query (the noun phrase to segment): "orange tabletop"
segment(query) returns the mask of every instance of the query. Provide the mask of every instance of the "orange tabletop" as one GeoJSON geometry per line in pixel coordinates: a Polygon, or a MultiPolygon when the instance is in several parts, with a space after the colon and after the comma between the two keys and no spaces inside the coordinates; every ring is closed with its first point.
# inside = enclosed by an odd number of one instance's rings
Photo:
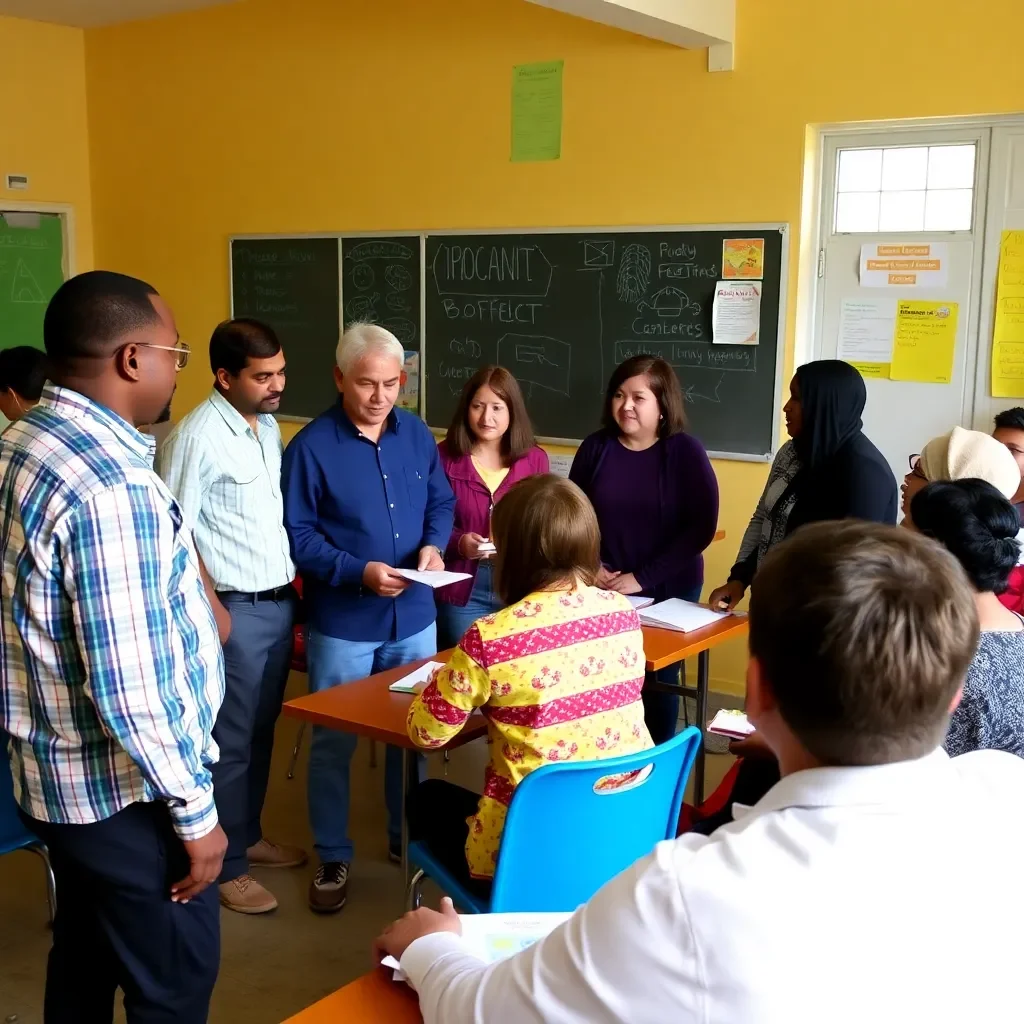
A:
{"type": "Polygon", "coordinates": [[[287,1020],[284,1024],[422,1024],[417,997],[405,984],[392,981],[389,972],[378,969],[343,987],[287,1020]]]}
{"type": "Polygon", "coordinates": [[[726,536],[726,532],[723,530],[717,530],[714,539],[715,542],[723,540],[726,536]]]}
{"type": "Polygon", "coordinates": [[[725,641],[745,635],[748,627],[746,615],[732,615],[702,628],[684,633],[677,631],[647,626],[643,627],[646,668],[650,671],[655,671],[707,651],[725,641]]]}

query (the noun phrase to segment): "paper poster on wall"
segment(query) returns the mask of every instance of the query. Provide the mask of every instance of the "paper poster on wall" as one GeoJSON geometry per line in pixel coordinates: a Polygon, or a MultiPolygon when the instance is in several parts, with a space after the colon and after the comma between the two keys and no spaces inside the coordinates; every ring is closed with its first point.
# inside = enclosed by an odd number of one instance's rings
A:
{"type": "Polygon", "coordinates": [[[991,390],[994,397],[1024,397],[1024,230],[1011,230],[1002,232],[1001,239],[993,338],[991,390]]]}
{"type": "Polygon", "coordinates": [[[860,286],[865,287],[928,288],[946,287],[949,275],[949,243],[935,243],[875,243],[862,245],[860,264],[860,286]]]}
{"type": "Polygon", "coordinates": [[[764,238],[743,238],[741,239],[725,239],[723,243],[722,264],[722,276],[726,279],[763,279],[764,257],[764,238]]]}
{"type": "Polygon", "coordinates": [[[716,285],[712,316],[712,340],[714,344],[745,345],[757,345],[759,341],[760,308],[762,284],[754,281],[742,283],[721,281],[716,285]]]}
{"type": "Polygon", "coordinates": [[[928,383],[950,383],[952,377],[958,316],[958,304],[954,302],[900,300],[897,305],[896,323],[890,376],[892,380],[914,381],[928,383]]]}
{"type": "Polygon", "coordinates": [[[568,478],[574,456],[571,454],[558,454],[548,452],[549,468],[551,473],[563,478],[568,478]]]}
{"type": "Polygon", "coordinates": [[[396,403],[400,408],[419,413],[419,366],[420,356],[419,352],[406,350],[404,368],[406,379],[400,390],[396,403]]]}
{"type": "Polygon", "coordinates": [[[513,67],[511,117],[511,161],[516,162],[558,160],[561,154],[563,60],[521,65],[513,67]]]}
{"type": "Polygon", "coordinates": [[[861,299],[842,299],[837,350],[837,357],[855,366],[863,376],[875,379],[889,379],[895,329],[897,300],[893,298],[861,299]]]}

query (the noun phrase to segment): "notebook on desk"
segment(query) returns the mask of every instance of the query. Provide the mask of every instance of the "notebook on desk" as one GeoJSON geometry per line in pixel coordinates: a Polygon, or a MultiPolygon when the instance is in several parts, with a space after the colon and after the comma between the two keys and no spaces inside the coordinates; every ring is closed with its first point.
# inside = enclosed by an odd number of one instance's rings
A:
{"type": "Polygon", "coordinates": [[[705,606],[691,602],[673,598],[649,606],[639,610],[640,621],[644,625],[687,633],[707,626],[727,617],[732,613],[713,611],[705,606]]]}

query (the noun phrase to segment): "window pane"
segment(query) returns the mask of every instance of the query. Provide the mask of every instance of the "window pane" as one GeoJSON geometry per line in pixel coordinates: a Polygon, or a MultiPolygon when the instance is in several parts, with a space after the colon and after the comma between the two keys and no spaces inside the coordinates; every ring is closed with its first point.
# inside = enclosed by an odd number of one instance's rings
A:
{"type": "Polygon", "coordinates": [[[969,189],[974,186],[975,145],[930,147],[929,152],[927,183],[927,189],[969,189]]]}
{"type": "Polygon", "coordinates": [[[972,223],[973,190],[968,188],[927,191],[924,225],[925,230],[970,230],[972,223]]]}
{"type": "Polygon", "coordinates": [[[921,231],[924,227],[925,191],[893,191],[882,193],[879,218],[879,231],[921,231]]]}
{"type": "Polygon", "coordinates": [[[838,192],[856,191],[878,191],[881,185],[882,150],[844,150],[839,153],[838,192]]]}
{"type": "Polygon", "coordinates": [[[882,177],[882,190],[887,191],[923,190],[926,186],[928,155],[928,148],[897,148],[883,150],[882,177]]]}
{"type": "Polygon", "coordinates": [[[839,194],[837,198],[836,219],[835,231],[840,232],[873,232],[878,230],[879,192],[850,192],[839,194]]]}

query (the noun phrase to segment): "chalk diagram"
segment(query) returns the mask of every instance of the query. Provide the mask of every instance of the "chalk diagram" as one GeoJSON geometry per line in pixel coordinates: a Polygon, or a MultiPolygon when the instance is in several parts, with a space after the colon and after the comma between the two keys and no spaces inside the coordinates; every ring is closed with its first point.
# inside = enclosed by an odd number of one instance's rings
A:
{"type": "Polygon", "coordinates": [[[404,296],[397,292],[392,292],[387,294],[385,301],[388,308],[394,312],[408,312],[410,307],[404,296]]]}
{"type": "Polygon", "coordinates": [[[707,401],[717,404],[721,403],[719,391],[724,379],[724,374],[720,374],[712,386],[706,385],[702,386],[694,383],[684,385],[682,389],[684,400],[691,404],[695,404],[697,400],[707,401]]]}
{"type": "Polygon", "coordinates": [[[649,309],[653,311],[660,317],[680,317],[685,311],[694,316],[699,316],[702,307],[697,303],[692,301],[685,292],[674,286],[667,286],[654,293],[649,300],[643,299],[638,304],[638,311],[649,309]]]}
{"type": "Polygon", "coordinates": [[[606,269],[614,266],[615,246],[614,240],[584,240],[583,244],[584,248],[583,259],[584,267],[590,269],[606,269]]]}
{"type": "Polygon", "coordinates": [[[357,289],[366,290],[372,287],[375,282],[375,275],[372,267],[365,263],[359,263],[353,268],[352,275],[352,282],[357,289]]]}
{"type": "Polygon", "coordinates": [[[506,334],[499,339],[497,349],[497,363],[511,372],[523,384],[531,385],[570,397],[571,349],[569,344],[548,336],[517,334],[506,334]]]}
{"type": "Polygon", "coordinates": [[[633,303],[639,302],[645,294],[649,283],[651,271],[651,255],[648,247],[633,243],[625,247],[620,264],[616,283],[618,295],[621,301],[633,303]]]}
{"type": "Polygon", "coordinates": [[[397,340],[405,345],[410,345],[415,342],[417,330],[417,325],[412,321],[406,318],[400,317],[391,317],[383,321],[381,325],[395,336],[397,340]]]}
{"type": "Polygon", "coordinates": [[[385,279],[388,285],[396,291],[402,291],[407,290],[413,285],[413,279],[412,275],[406,268],[399,265],[389,265],[385,271],[385,279]]]}
{"type": "Polygon", "coordinates": [[[345,305],[346,314],[350,321],[373,321],[376,317],[376,304],[380,297],[379,293],[375,292],[368,295],[358,295],[349,300],[345,305]]]}
{"type": "Polygon", "coordinates": [[[357,244],[345,252],[345,258],[358,262],[371,259],[404,260],[412,260],[414,255],[413,250],[404,244],[387,240],[379,240],[377,241],[369,241],[357,244]]]}
{"type": "Polygon", "coordinates": [[[22,259],[18,259],[12,281],[11,297],[12,303],[33,304],[39,304],[47,302],[46,297],[28,266],[22,259]]]}

